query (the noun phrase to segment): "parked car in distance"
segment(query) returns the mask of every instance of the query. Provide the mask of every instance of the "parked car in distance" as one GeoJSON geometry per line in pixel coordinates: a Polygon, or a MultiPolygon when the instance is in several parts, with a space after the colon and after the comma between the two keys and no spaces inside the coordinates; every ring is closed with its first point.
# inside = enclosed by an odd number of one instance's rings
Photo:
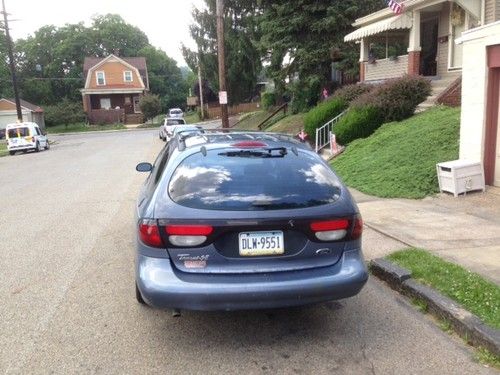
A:
{"type": "Polygon", "coordinates": [[[167,117],[166,119],[165,117],[163,124],[160,128],[159,134],[159,138],[166,142],[167,141],[171,138],[176,127],[180,125],[186,125],[186,121],[182,118],[173,118],[167,117]]]}
{"type": "Polygon", "coordinates": [[[23,123],[8,124],[6,127],[6,133],[7,147],[10,155],[14,155],[18,151],[26,152],[32,150],[38,152],[43,148],[47,151],[50,147],[50,145],[47,136],[43,133],[37,124],[32,122],[21,122],[23,123]]]}
{"type": "Polygon", "coordinates": [[[183,118],[184,115],[183,111],[179,108],[171,108],[173,109],[169,109],[168,116],[168,117],[175,118],[183,118]]]}
{"type": "Polygon", "coordinates": [[[199,126],[191,125],[179,125],[175,127],[173,132],[172,137],[176,137],[178,135],[185,137],[188,134],[197,134],[199,135],[204,133],[203,127],[199,126]]]}
{"type": "Polygon", "coordinates": [[[136,282],[136,297],[138,302],[158,308],[197,310],[232,310],[289,307],[345,298],[356,295],[366,283],[368,276],[361,248],[362,221],[356,204],[348,191],[328,165],[307,145],[287,135],[268,133],[206,130],[204,134],[191,134],[187,137],[176,137],[163,148],[153,165],[146,162],[137,165],[136,170],[149,173],[137,201],[137,247],[135,268],[136,282]]]}

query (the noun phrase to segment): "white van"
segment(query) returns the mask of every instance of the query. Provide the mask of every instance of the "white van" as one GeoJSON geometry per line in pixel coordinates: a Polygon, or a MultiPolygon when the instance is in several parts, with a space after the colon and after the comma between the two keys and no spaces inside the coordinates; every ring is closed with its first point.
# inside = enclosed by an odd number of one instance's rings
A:
{"type": "Polygon", "coordinates": [[[38,152],[43,148],[47,150],[50,148],[49,142],[47,136],[43,134],[38,125],[32,122],[21,122],[23,123],[8,124],[6,127],[6,133],[7,147],[10,155],[14,155],[17,151],[21,151],[25,152],[31,150],[38,152]]]}

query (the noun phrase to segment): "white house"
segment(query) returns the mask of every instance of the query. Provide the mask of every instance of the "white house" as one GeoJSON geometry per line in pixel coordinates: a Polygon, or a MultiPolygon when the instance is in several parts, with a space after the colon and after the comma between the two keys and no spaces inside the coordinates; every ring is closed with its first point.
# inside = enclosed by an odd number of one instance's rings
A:
{"type": "Polygon", "coordinates": [[[462,33],[462,38],[456,40],[463,50],[462,79],[462,104],[460,138],[460,158],[484,162],[486,184],[500,186],[500,128],[499,124],[500,110],[500,21],[462,33]]]}

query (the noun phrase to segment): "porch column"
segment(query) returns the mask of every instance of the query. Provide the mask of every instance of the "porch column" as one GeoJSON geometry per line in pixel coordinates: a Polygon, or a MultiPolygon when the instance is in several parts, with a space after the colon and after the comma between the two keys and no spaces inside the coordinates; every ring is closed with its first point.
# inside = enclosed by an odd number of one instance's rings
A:
{"type": "Polygon", "coordinates": [[[413,24],[410,30],[409,40],[408,57],[408,75],[420,75],[420,55],[421,51],[420,28],[420,11],[413,11],[413,24]]]}
{"type": "Polygon", "coordinates": [[[366,81],[365,80],[365,70],[366,62],[368,61],[369,51],[369,45],[365,39],[361,39],[360,44],[360,61],[359,59],[360,67],[360,82],[366,81]]]}

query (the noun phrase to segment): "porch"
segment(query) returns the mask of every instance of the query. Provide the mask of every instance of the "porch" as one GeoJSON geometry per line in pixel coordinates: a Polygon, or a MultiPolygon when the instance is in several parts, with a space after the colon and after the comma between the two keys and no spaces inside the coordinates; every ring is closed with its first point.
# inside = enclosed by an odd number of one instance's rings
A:
{"type": "Polygon", "coordinates": [[[127,124],[143,122],[143,117],[139,107],[139,103],[141,95],[142,94],[131,93],[120,94],[83,94],[83,100],[84,110],[90,124],[98,124],[121,123],[127,124]]]}
{"type": "Polygon", "coordinates": [[[343,40],[359,43],[360,49],[360,81],[376,81],[400,77],[406,74],[432,77],[437,79],[446,78],[460,73],[462,64],[462,46],[455,43],[456,39],[466,30],[476,27],[481,23],[481,7],[477,7],[478,2],[474,2],[461,0],[453,2],[443,1],[420,1],[405,2],[404,14],[395,15],[385,10],[380,11],[359,19],[354,24],[358,29],[346,36],[343,40]]]}

